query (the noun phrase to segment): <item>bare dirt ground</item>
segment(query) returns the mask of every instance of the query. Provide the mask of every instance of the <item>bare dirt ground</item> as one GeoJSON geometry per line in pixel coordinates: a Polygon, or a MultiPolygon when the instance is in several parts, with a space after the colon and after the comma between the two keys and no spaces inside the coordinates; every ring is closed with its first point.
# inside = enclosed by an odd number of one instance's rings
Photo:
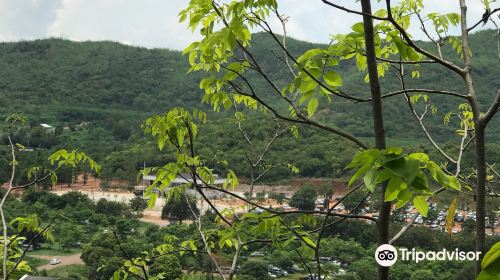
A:
{"type": "Polygon", "coordinates": [[[165,226],[170,224],[171,222],[167,220],[163,220],[158,216],[149,216],[144,215],[140,220],[144,222],[157,225],[161,227],[165,226]]]}
{"type": "MultiPolygon", "coordinates": [[[[59,195],[72,191],[80,191],[88,195],[91,199],[96,201],[102,198],[113,201],[126,203],[135,196],[133,193],[118,189],[107,191],[99,190],[100,180],[95,178],[89,178],[86,185],[83,187],[83,178],[80,176],[74,184],[70,188],[65,184],[56,185],[51,191],[59,195]]],[[[294,180],[288,185],[276,185],[272,186],[266,185],[255,185],[253,189],[254,197],[256,193],[263,192],[269,193],[274,192],[283,193],[286,197],[290,198],[296,190],[305,184],[310,184],[315,186],[326,185],[334,185],[334,196],[344,195],[348,188],[345,183],[337,180],[314,178],[300,178],[294,180]]],[[[170,222],[165,220],[161,220],[161,210],[165,203],[165,198],[158,198],[154,207],[146,209],[142,221],[162,226],[168,225],[170,222]]],[[[214,206],[219,210],[226,208],[232,208],[237,212],[241,212],[245,211],[245,203],[240,200],[229,197],[228,198],[213,200],[214,206]]],[[[282,207],[277,202],[271,199],[267,199],[257,203],[265,207],[275,208],[282,207]]],[[[242,197],[245,197],[244,193],[250,190],[250,186],[242,183],[237,189],[232,192],[242,197]]],[[[198,205],[202,212],[206,211],[209,207],[206,203],[202,203],[200,199],[198,205]]],[[[500,232],[500,226],[495,229],[486,229],[487,234],[491,234],[495,232],[500,232]]],[[[461,223],[455,223],[453,229],[461,232],[461,223]]],[[[118,185],[125,183],[117,181],[110,184],[118,185]]],[[[367,214],[371,216],[371,212],[367,214]]]]}
{"type": "Polygon", "coordinates": [[[78,254],[62,256],[43,256],[45,255],[36,256],[37,258],[49,260],[55,257],[61,260],[61,263],[60,263],[56,265],[51,265],[49,264],[41,266],[36,269],[41,270],[49,270],[62,266],[74,264],[84,264],[84,263],[80,258],[81,254],[79,252],[78,254]]]}

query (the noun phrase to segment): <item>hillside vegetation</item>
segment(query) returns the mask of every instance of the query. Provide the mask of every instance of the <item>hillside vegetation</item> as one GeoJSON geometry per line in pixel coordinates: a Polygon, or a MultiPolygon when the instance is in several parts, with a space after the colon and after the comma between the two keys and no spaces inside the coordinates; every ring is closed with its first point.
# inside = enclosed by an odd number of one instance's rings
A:
{"type": "MultiPolygon", "coordinates": [[[[36,149],[33,153],[23,153],[32,163],[63,144],[69,148],[83,148],[103,165],[105,178],[119,178],[134,181],[138,170],[145,163],[149,166],[169,160],[157,152],[153,144],[147,146],[139,124],[148,116],[165,111],[176,106],[195,107],[210,111],[206,105],[201,104],[201,93],[198,86],[200,78],[196,73],[187,75],[188,61],[178,51],[132,47],[111,42],[74,42],[58,39],[41,40],[0,44],[0,117],[14,112],[23,112],[31,119],[31,128],[19,133],[17,141],[36,149]],[[55,135],[46,135],[39,123],[46,123],[56,127],[55,135]]],[[[298,166],[301,171],[299,175],[312,177],[331,176],[333,171],[332,164],[338,174],[356,150],[353,146],[335,137],[299,126],[301,137],[295,139],[289,135],[284,136],[273,147],[268,159],[271,164],[279,157],[298,166]]],[[[209,156],[220,150],[226,151],[223,155],[240,175],[248,175],[248,167],[242,159],[246,145],[237,128],[232,111],[209,119],[208,124],[201,128],[201,141],[209,144],[202,152],[209,156]]],[[[480,99],[491,100],[500,86],[500,71],[494,31],[482,31],[471,35],[477,93],[480,99]]],[[[366,121],[371,109],[369,103],[353,103],[334,98],[330,104],[321,104],[317,118],[343,128],[360,137],[371,137],[371,123],[366,121]]],[[[400,95],[384,102],[388,130],[387,134],[392,144],[408,147],[429,146],[418,129],[408,129],[417,125],[400,95]]],[[[253,47],[264,65],[281,85],[291,82],[290,73],[279,71],[282,55],[270,39],[259,33],[253,47]]],[[[430,115],[425,123],[441,143],[458,141],[453,123],[446,129],[442,128],[443,116],[459,104],[442,97],[432,97],[439,110],[436,115],[430,115]]],[[[426,66],[421,69],[421,76],[412,86],[420,88],[433,88],[463,92],[459,79],[432,66],[426,66]]],[[[343,90],[357,96],[369,96],[367,84],[356,83],[365,73],[358,72],[355,65],[340,65],[344,85],[343,90]]],[[[273,121],[257,123],[256,118],[250,114],[244,124],[257,143],[264,140],[264,131],[273,129],[273,121]]],[[[500,158],[500,121],[494,120],[489,131],[491,159],[497,162],[500,158]]],[[[293,53],[297,55],[314,46],[310,43],[289,39],[287,43],[293,53]]],[[[382,82],[384,93],[398,89],[399,84],[388,72],[382,82]]],[[[268,181],[286,178],[291,174],[284,168],[279,168],[267,176],[268,181]]],[[[460,61],[454,50],[444,49],[444,55],[460,61]]],[[[0,170],[0,183],[6,179],[5,168],[0,170]]],[[[264,93],[266,88],[262,86],[256,89],[264,93]]],[[[0,153],[8,152],[2,147],[0,153]]],[[[9,164],[4,160],[0,165],[9,164]]]]}

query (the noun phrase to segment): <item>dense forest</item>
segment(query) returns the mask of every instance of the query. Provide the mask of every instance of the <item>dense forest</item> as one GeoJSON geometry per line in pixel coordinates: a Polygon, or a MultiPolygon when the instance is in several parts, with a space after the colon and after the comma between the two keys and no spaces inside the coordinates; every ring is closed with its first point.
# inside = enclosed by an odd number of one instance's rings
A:
{"type": "MultiPolygon", "coordinates": [[[[59,39],[40,40],[0,44],[0,93],[0,114],[2,118],[13,112],[23,112],[30,118],[30,129],[16,136],[35,151],[29,153],[25,168],[59,147],[82,148],[103,165],[103,177],[107,179],[119,178],[129,180],[132,185],[138,171],[143,165],[152,166],[170,160],[157,152],[150,140],[143,136],[141,125],[145,118],[177,106],[198,107],[210,113],[211,108],[201,102],[201,93],[198,86],[200,74],[187,74],[188,61],[178,51],[132,47],[112,42],[75,42],[59,39]],[[42,122],[55,127],[55,134],[48,134],[41,126],[42,122]]],[[[308,128],[298,126],[301,137],[295,140],[290,133],[278,139],[279,145],[273,146],[268,161],[284,160],[298,166],[302,177],[325,177],[344,172],[343,168],[357,149],[345,141],[308,128]]],[[[232,167],[243,177],[248,176],[248,166],[240,160],[246,144],[239,132],[232,112],[228,111],[215,116],[209,113],[207,125],[201,128],[200,139],[207,144],[200,153],[212,156],[222,149],[232,167]]],[[[471,40],[478,97],[490,101],[495,93],[489,89],[500,87],[498,61],[490,58],[496,56],[496,50],[484,47],[496,44],[496,32],[487,30],[471,34],[471,40]]],[[[338,98],[333,104],[319,106],[317,118],[346,130],[366,140],[371,136],[372,124],[365,119],[370,113],[370,105],[365,103],[353,104],[338,98]]],[[[388,130],[386,132],[391,144],[410,147],[429,146],[427,142],[422,142],[419,129],[407,129],[418,125],[407,108],[400,106],[397,100],[389,100],[384,104],[388,130]]],[[[290,73],[279,70],[280,53],[266,35],[254,33],[253,48],[275,80],[285,80],[290,73]]],[[[456,142],[460,139],[455,133],[457,124],[451,123],[444,130],[442,125],[444,114],[457,108],[457,104],[445,102],[438,96],[433,99],[439,110],[425,120],[429,128],[441,143],[456,142]]],[[[427,67],[413,87],[455,90],[460,79],[433,67],[427,67]]],[[[357,96],[367,96],[368,85],[355,82],[364,79],[353,64],[341,64],[344,80],[342,89],[357,96]]],[[[272,120],[264,121],[250,112],[243,125],[257,141],[263,141],[274,128],[272,120]]],[[[314,44],[288,39],[289,50],[297,55],[314,46],[314,44]]],[[[491,143],[500,140],[500,122],[493,121],[487,136],[491,143]]],[[[267,182],[289,177],[287,168],[277,168],[266,177],[267,182]]],[[[398,88],[395,81],[388,72],[382,84],[384,93],[398,88]]],[[[493,162],[500,158],[498,144],[492,144],[490,158],[493,162]]],[[[444,56],[460,60],[453,49],[444,49],[444,56]]],[[[6,179],[5,171],[0,171],[0,182],[6,179]]],[[[6,153],[5,145],[0,152],[6,153]]],[[[471,161],[466,154],[466,163],[471,161]]],[[[0,165],[7,166],[5,160],[0,165]]]]}

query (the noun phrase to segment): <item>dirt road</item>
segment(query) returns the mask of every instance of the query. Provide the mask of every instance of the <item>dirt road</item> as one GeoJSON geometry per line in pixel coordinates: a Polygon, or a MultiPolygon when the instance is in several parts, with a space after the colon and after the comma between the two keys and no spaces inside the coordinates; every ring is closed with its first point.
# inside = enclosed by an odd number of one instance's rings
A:
{"type": "Polygon", "coordinates": [[[41,266],[36,269],[40,270],[44,270],[42,269],[48,270],[56,268],[61,266],[75,264],[84,264],[82,260],[80,258],[81,253],[78,253],[78,254],[62,256],[43,256],[45,255],[36,256],[37,258],[49,260],[55,257],[61,260],[61,263],[60,263],[56,265],[51,265],[49,264],[41,266]]]}

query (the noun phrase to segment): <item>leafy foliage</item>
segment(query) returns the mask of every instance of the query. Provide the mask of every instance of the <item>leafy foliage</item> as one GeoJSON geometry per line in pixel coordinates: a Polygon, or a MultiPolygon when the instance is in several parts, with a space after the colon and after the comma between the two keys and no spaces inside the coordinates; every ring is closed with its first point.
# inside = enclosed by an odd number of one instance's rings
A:
{"type": "Polygon", "coordinates": [[[428,203],[425,198],[433,194],[429,180],[430,177],[436,183],[443,187],[457,190],[461,190],[461,185],[457,178],[451,175],[447,175],[438,164],[431,160],[427,154],[423,153],[416,153],[404,154],[401,148],[389,148],[383,151],[374,149],[364,150],[355,155],[352,161],[346,168],[356,168],[356,172],[354,173],[349,181],[350,186],[362,177],[364,185],[369,191],[374,192],[380,183],[387,182],[387,187],[385,193],[385,201],[397,201],[396,206],[399,208],[403,206],[413,197],[413,203],[415,207],[423,216],[427,216],[428,208],[428,203]]]}
{"type": "Polygon", "coordinates": [[[295,192],[289,202],[289,206],[297,208],[300,210],[314,210],[315,206],[315,202],[317,198],[317,194],[315,189],[313,187],[309,185],[305,185],[295,192]]]}
{"type": "Polygon", "coordinates": [[[199,211],[197,207],[197,201],[195,197],[190,196],[186,195],[187,196],[181,196],[178,198],[173,198],[166,202],[166,203],[162,209],[161,216],[162,219],[169,219],[178,220],[180,224],[184,220],[194,219],[194,215],[198,215],[199,211]]]}

